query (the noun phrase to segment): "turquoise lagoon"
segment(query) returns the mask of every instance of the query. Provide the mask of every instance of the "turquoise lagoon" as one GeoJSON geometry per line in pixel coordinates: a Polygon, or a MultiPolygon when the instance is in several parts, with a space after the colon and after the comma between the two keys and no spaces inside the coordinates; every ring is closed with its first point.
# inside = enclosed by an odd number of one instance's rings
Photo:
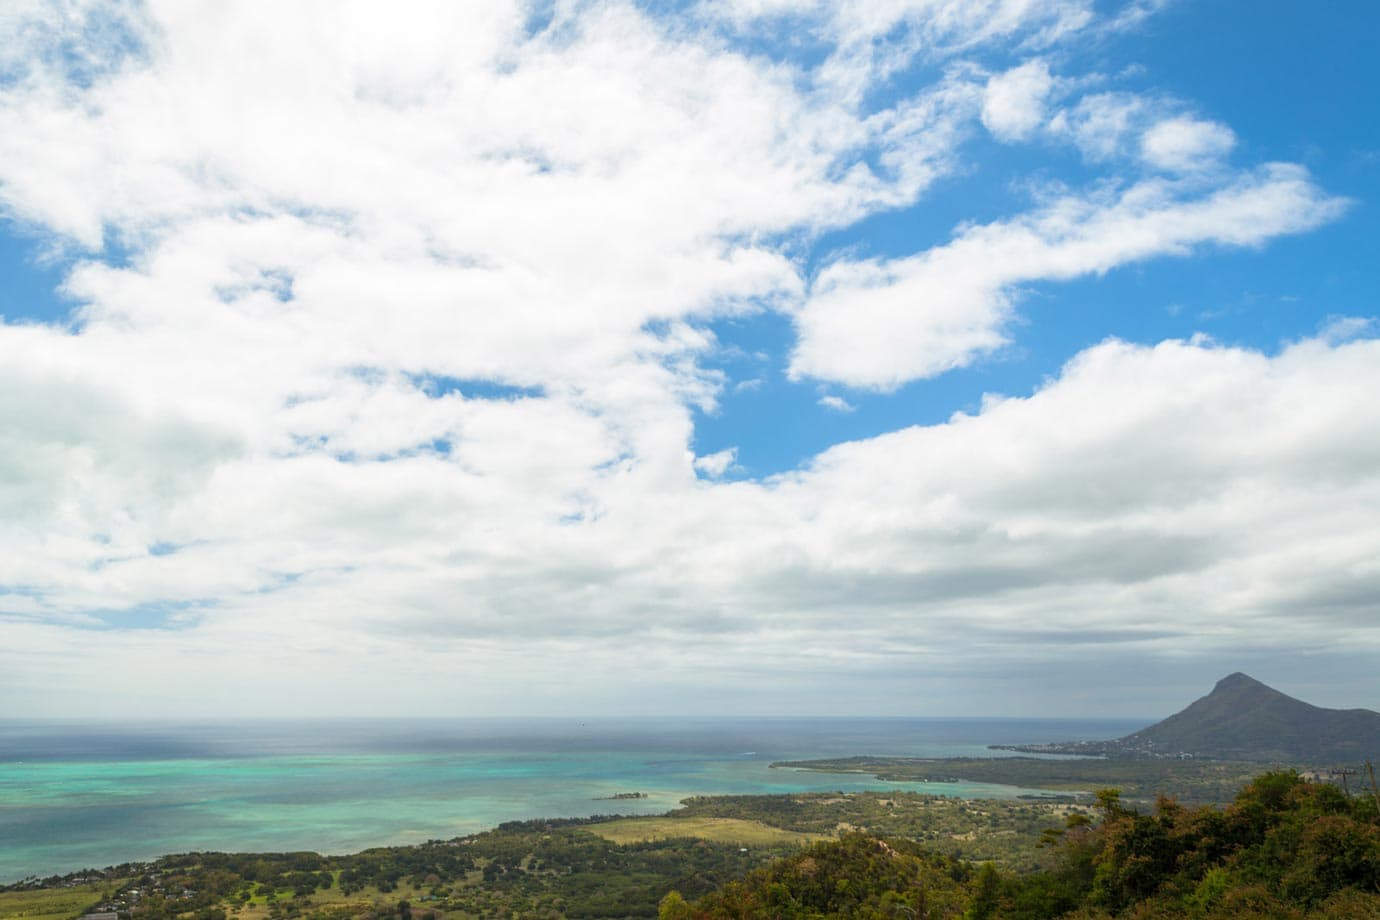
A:
{"type": "Polygon", "coordinates": [[[665,813],[689,795],[910,789],[969,798],[1018,796],[1036,791],[972,783],[894,784],[855,774],[824,774],[769,767],[773,761],[859,754],[903,756],[992,756],[986,745],[1119,736],[1142,726],[1139,722],[1092,720],[903,719],[529,720],[330,722],[228,725],[0,723],[0,883],[194,850],[350,852],[373,846],[450,838],[523,818],[665,813]],[[647,798],[611,800],[619,792],[644,792],[647,798]]]}

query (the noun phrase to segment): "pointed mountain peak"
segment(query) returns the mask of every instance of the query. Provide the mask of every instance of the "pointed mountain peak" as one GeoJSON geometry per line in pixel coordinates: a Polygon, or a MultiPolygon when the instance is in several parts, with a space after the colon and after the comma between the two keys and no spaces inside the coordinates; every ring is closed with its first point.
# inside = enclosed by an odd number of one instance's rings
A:
{"type": "Polygon", "coordinates": [[[1271,689],[1259,681],[1242,672],[1235,672],[1218,681],[1214,687],[1213,693],[1236,690],[1259,688],[1271,689]]]}
{"type": "Polygon", "coordinates": [[[1103,742],[1073,742],[1052,745],[1012,746],[1012,750],[1046,754],[1095,754],[1115,758],[1169,758],[1202,757],[1221,760],[1290,763],[1297,765],[1355,764],[1380,758],[1380,713],[1364,709],[1335,710],[1318,707],[1290,696],[1238,671],[1218,680],[1212,692],[1157,723],[1119,739],[1103,742]]]}
{"type": "Polygon", "coordinates": [[[1219,680],[1211,693],[1156,724],[1117,741],[1122,750],[1143,756],[1169,756],[1187,754],[1225,759],[1321,762],[1331,760],[1363,760],[1380,748],[1380,714],[1366,710],[1343,711],[1320,708],[1290,696],[1238,671],[1219,680]]]}

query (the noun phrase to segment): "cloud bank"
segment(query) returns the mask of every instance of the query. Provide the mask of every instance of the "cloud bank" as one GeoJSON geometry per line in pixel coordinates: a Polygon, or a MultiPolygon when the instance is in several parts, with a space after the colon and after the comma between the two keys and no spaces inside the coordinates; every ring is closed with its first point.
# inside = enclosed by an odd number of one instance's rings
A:
{"type": "MultiPolygon", "coordinates": [[[[1079,44],[1141,21],[1148,6],[1103,16],[1079,1],[831,3],[706,2],[668,19],[631,4],[556,4],[546,13],[519,3],[291,6],[175,2],[19,4],[0,23],[0,207],[9,224],[64,261],[67,321],[5,320],[0,334],[0,690],[22,713],[273,713],[287,697],[303,712],[475,714],[505,712],[724,710],[749,695],[763,711],[938,709],[963,682],[1021,667],[1036,680],[1070,657],[1219,660],[1231,650],[1343,652],[1380,645],[1373,614],[1380,580],[1380,430],[1370,404],[1380,385],[1380,347],[1361,324],[1265,351],[1202,340],[1090,341],[1036,392],[989,397],[971,412],[841,443],[776,475],[742,477],[736,449],[699,450],[695,425],[734,385],[713,360],[727,349],[715,322],[773,314],[789,321],[788,385],[876,395],[990,360],[1014,341],[1025,291],[1140,264],[1257,247],[1340,220],[1348,205],[1295,163],[1234,163],[1235,132],[1174,100],[1137,96],[1075,71],[1079,44]],[[1042,189],[1025,208],[894,255],[815,248],[828,234],[919,206],[936,186],[975,168],[967,152],[984,131],[1003,144],[1071,152],[1104,173],[1082,185],[1042,189]]],[[[852,418],[858,400],[829,391],[819,409],[852,418]]]]}

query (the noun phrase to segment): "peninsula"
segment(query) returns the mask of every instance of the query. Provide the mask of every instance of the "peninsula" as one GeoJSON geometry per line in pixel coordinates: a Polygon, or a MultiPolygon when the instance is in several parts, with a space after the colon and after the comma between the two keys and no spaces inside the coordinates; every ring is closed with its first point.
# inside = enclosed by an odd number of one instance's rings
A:
{"type": "Polygon", "coordinates": [[[1161,759],[1204,759],[1320,766],[1380,759],[1380,713],[1365,709],[1334,710],[1315,706],[1284,694],[1239,671],[1218,681],[1212,692],[1160,722],[1119,739],[1104,741],[1078,741],[1023,745],[992,745],[996,749],[1041,754],[1066,754],[1112,758],[1161,759]]]}
{"type": "Polygon", "coordinates": [[[1380,760],[1380,714],[1366,709],[1332,710],[1304,703],[1239,672],[1219,680],[1211,693],[1154,725],[1118,739],[990,746],[1033,756],[942,759],[862,756],[776,763],[776,767],[816,771],[861,773],[892,781],[935,782],[960,778],[967,781],[1000,783],[1061,793],[1088,802],[1097,788],[1118,787],[1127,801],[1149,804],[1161,793],[1172,793],[1182,802],[1225,805],[1265,763],[1321,775],[1338,766],[1359,771],[1365,763],[1380,760]]]}

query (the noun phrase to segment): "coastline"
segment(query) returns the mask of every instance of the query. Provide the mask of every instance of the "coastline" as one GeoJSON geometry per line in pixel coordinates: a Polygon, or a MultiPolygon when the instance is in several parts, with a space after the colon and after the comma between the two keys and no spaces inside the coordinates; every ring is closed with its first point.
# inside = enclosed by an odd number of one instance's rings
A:
{"type": "Polygon", "coordinates": [[[714,720],[441,720],[332,723],[307,727],[298,722],[190,727],[0,722],[0,802],[0,834],[8,843],[0,854],[0,881],[193,850],[253,852],[307,850],[340,855],[379,845],[416,843],[483,831],[508,821],[617,812],[634,816],[667,813],[691,796],[911,789],[970,798],[1016,798],[1030,789],[976,782],[940,788],[931,783],[899,783],[854,770],[834,774],[770,769],[775,762],[864,751],[888,753],[981,752],[988,743],[1119,729],[1102,721],[899,719],[732,719],[714,720]],[[611,795],[640,790],[647,798],[614,800],[611,795]]]}

